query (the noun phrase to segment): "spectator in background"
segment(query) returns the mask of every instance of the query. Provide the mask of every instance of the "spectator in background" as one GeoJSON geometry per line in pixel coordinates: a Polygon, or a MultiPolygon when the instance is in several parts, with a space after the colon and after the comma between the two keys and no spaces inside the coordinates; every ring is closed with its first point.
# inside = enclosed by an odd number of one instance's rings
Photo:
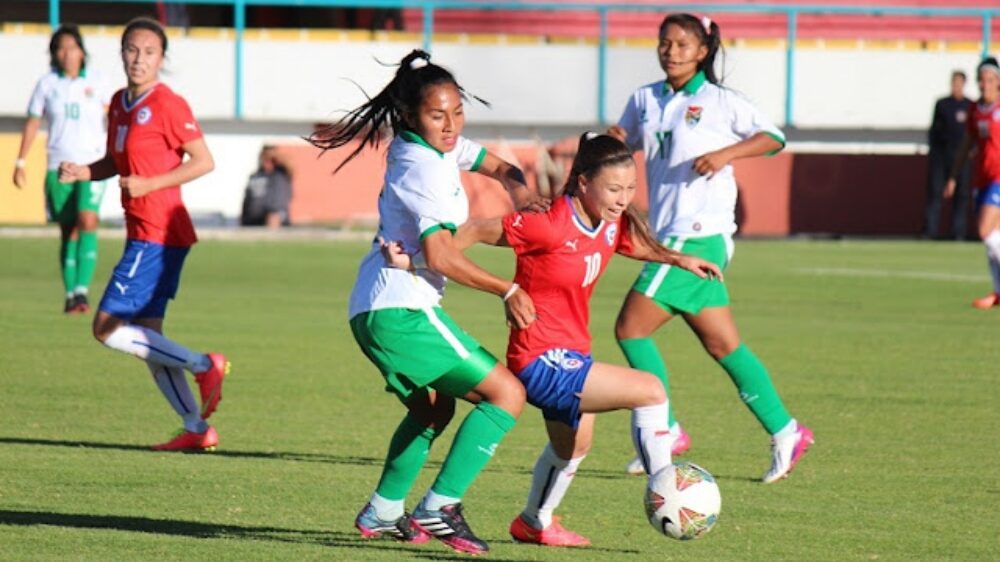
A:
{"type": "Polygon", "coordinates": [[[259,167],[249,178],[245,192],[240,222],[242,226],[266,226],[270,228],[277,228],[290,225],[289,208],[292,195],[291,174],[287,160],[282,158],[274,146],[266,145],[262,148],[259,158],[259,167]]]}
{"type": "Polygon", "coordinates": [[[942,202],[947,196],[944,189],[948,178],[953,176],[957,178],[953,202],[951,230],[951,237],[958,241],[964,239],[966,234],[969,198],[969,168],[965,166],[953,174],[952,169],[956,154],[962,142],[969,114],[969,108],[972,101],[963,95],[967,77],[963,71],[953,71],[951,78],[951,94],[938,100],[935,105],[931,128],[928,133],[929,161],[924,237],[928,239],[938,238],[942,202]]]}

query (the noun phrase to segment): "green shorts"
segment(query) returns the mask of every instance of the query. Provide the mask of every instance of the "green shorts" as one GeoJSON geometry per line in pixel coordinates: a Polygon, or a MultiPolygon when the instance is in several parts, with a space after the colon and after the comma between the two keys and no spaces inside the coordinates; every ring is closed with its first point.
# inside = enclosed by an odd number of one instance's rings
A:
{"type": "Polygon", "coordinates": [[[364,312],[350,319],[352,332],[362,351],[380,370],[386,382],[386,391],[395,393],[401,401],[405,401],[417,390],[430,387],[452,397],[462,397],[479,384],[498,363],[497,359],[461,328],[439,307],[421,309],[393,308],[364,312]]]}
{"type": "Polygon", "coordinates": [[[45,192],[48,211],[51,219],[61,224],[70,224],[76,222],[79,211],[87,211],[98,213],[104,193],[105,186],[104,182],[81,181],[70,183],[62,183],[58,181],[58,170],[48,170],[45,177],[45,192]]]}
{"type": "MultiPolygon", "coordinates": [[[[728,292],[723,281],[703,279],[688,271],[668,265],[648,261],[643,268],[631,289],[648,297],[670,314],[697,314],[704,308],[728,306],[730,302],[728,292]]],[[[728,263],[732,241],[730,237],[722,234],[708,237],[686,238],[671,237],[663,244],[671,249],[690,255],[699,257],[717,265],[724,270],[728,263]]]]}

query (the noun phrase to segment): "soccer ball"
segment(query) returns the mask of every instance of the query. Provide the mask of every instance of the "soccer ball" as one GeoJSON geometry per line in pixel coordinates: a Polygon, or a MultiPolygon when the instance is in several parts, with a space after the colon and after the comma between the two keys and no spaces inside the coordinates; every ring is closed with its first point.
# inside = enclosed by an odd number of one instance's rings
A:
{"type": "Polygon", "coordinates": [[[644,496],[646,514],[652,526],[658,531],[669,537],[681,540],[689,540],[699,538],[708,532],[716,523],[721,507],[721,496],[714,477],[707,471],[701,467],[692,463],[679,461],[674,464],[667,466],[650,477],[644,496]]]}

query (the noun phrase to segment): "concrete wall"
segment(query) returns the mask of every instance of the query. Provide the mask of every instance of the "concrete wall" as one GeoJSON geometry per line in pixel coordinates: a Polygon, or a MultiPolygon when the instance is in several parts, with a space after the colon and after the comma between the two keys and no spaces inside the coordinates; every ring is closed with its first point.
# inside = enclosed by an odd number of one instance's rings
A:
{"type": "MultiPolygon", "coordinates": [[[[971,74],[978,59],[975,51],[925,51],[914,49],[801,48],[797,52],[795,110],[796,126],[842,128],[926,128],[934,99],[946,93],[951,69],[962,68],[971,74]]],[[[590,45],[488,45],[442,42],[434,45],[435,59],[453,70],[467,90],[492,102],[492,109],[469,103],[469,118],[479,123],[546,125],[578,125],[596,122],[597,49],[590,45]]],[[[418,45],[415,39],[404,41],[330,41],[290,39],[285,34],[279,39],[248,39],[246,43],[245,117],[262,120],[327,121],[336,117],[337,111],[352,108],[364,100],[358,85],[374,95],[388,80],[394,70],[376,61],[393,62],[418,45]]],[[[232,117],[234,108],[234,48],[231,39],[201,35],[172,37],[164,80],[188,99],[200,119],[232,117]]],[[[780,125],[783,119],[785,70],[784,52],[776,41],[769,48],[731,47],[722,70],[728,84],[746,94],[780,125]]],[[[47,35],[42,33],[0,33],[4,87],[0,89],[0,115],[23,115],[32,87],[47,67],[47,35]]],[[[663,78],[651,47],[616,47],[609,48],[606,117],[616,120],[628,96],[637,86],[663,78]]],[[[115,87],[123,84],[117,35],[109,31],[86,36],[92,64],[115,87]]],[[[975,84],[970,81],[968,94],[975,95],[975,84]]]]}

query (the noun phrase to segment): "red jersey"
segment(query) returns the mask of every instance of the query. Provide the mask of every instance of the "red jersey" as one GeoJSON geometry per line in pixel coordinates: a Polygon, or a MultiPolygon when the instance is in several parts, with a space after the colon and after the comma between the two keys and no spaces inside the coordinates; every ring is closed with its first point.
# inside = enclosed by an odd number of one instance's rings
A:
{"type": "MultiPolygon", "coordinates": [[[[109,112],[107,151],[112,157],[120,176],[154,177],[168,172],[179,166],[183,160],[182,145],[202,137],[200,128],[185,100],[161,83],[156,85],[132,103],[127,103],[127,90],[122,89],[113,96],[109,112]]],[[[123,190],[121,200],[125,215],[128,238],[177,247],[188,247],[198,241],[190,217],[181,198],[180,185],[160,189],[134,199],[123,190]]]]}
{"type": "Polygon", "coordinates": [[[504,217],[502,224],[506,238],[517,255],[515,282],[532,297],[538,318],[525,330],[511,329],[507,353],[508,366],[516,374],[548,349],[563,348],[589,353],[591,344],[589,329],[589,300],[597,281],[615,252],[631,252],[632,242],[628,235],[629,221],[624,215],[616,222],[603,221],[594,228],[589,228],[579,219],[569,196],[557,198],[547,213],[514,213],[504,217]]]}
{"type": "Polygon", "coordinates": [[[967,130],[971,137],[976,140],[977,153],[974,165],[974,174],[973,187],[978,188],[984,188],[995,182],[1000,182],[1000,102],[995,102],[987,106],[980,103],[973,103],[967,125],[967,130]]]}

